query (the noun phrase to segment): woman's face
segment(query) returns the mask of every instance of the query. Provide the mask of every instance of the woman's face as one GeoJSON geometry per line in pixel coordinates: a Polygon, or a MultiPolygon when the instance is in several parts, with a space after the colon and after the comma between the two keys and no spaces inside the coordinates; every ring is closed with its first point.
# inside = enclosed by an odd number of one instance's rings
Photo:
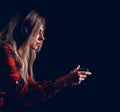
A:
{"type": "Polygon", "coordinates": [[[35,34],[34,40],[32,41],[34,41],[31,46],[32,49],[37,50],[40,46],[41,48],[44,38],[44,30],[43,25],[41,25],[38,33],[37,34],[36,36],[35,34]]]}

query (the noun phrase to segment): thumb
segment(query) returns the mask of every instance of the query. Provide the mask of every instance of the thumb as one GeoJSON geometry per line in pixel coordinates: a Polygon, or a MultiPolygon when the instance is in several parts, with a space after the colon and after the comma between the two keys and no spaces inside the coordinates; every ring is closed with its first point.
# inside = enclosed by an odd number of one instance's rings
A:
{"type": "Polygon", "coordinates": [[[78,63],[78,66],[74,68],[71,72],[71,73],[75,72],[80,69],[80,65],[78,63]]]}

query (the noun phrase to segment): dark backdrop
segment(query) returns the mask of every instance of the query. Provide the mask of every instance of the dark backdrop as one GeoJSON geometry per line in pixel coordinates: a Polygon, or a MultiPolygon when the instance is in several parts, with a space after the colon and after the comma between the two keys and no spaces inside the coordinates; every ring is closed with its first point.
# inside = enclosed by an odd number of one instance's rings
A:
{"type": "Polygon", "coordinates": [[[92,112],[112,110],[117,110],[118,103],[116,103],[118,99],[118,81],[116,71],[116,65],[118,54],[116,52],[118,47],[118,43],[116,40],[119,38],[116,34],[115,26],[117,17],[116,13],[117,7],[115,3],[104,1],[85,1],[83,2],[75,0],[74,1],[70,0],[30,0],[12,1],[4,0],[0,5],[0,30],[6,25],[10,18],[18,12],[23,10],[24,11],[28,11],[32,9],[36,10],[47,19],[46,29],[45,36],[45,41],[41,51],[38,55],[34,65],[34,69],[36,80],[41,81],[47,79],[52,79],[63,75],[67,73],[79,63],[82,67],[88,67],[90,71],[91,71],[93,75],[88,77],[80,86],[72,88],[68,88],[62,91],[54,97],[41,105],[41,106],[36,108],[36,112],[42,109],[44,111],[63,112],[67,111],[67,112],[71,111],[72,112],[77,111],[86,112],[90,111],[92,112]]]}

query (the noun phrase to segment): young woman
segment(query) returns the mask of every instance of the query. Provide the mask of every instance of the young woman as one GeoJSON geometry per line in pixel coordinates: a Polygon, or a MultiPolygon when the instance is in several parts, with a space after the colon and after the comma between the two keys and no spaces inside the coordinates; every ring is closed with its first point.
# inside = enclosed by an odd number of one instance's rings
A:
{"type": "Polygon", "coordinates": [[[22,16],[23,15],[13,17],[6,28],[2,31],[0,33],[0,108],[12,108],[24,106],[30,107],[44,101],[53,96],[60,90],[65,87],[69,85],[79,85],[87,76],[91,74],[91,72],[85,71],[79,71],[80,65],[79,65],[72,70],[67,74],[57,79],[49,81],[46,81],[42,83],[38,82],[35,81],[33,71],[33,64],[36,57],[36,52],[39,52],[42,46],[43,40],[44,42],[45,21],[44,17],[40,16],[38,12],[37,12],[33,10],[26,15],[22,16]],[[19,106],[14,106],[17,105],[19,106]]]}

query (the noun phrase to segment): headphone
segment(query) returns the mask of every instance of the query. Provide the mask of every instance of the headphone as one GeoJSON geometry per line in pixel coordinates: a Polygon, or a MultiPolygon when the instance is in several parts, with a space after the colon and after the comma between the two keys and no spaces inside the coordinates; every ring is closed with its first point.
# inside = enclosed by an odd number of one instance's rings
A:
{"type": "Polygon", "coordinates": [[[29,23],[30,22],[24,22],[26,23],[22,22],[19,22],[15,27],[13,31],[13,37],[16,42],[18,46],[22,45],[27,38],[27,37],[31,31],[31,29],[29,23]]]}

